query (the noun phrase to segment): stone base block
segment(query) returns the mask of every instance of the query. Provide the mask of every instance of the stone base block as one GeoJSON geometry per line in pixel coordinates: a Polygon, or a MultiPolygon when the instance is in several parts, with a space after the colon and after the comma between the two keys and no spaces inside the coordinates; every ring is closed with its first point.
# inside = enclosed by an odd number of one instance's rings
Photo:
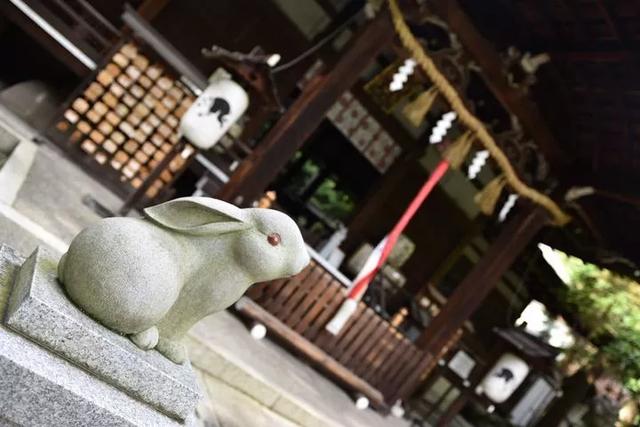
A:
{"type": "Polygon", "coordinates": [[[0,326],[0,415],[9,425],[42,426],[180,426],[184,424],[159,412],[77,367],[24,338],[0,326]]]}
{"type": "Polygon", "coordinates": [[[194,373],[189,363],[177,365],[156,352],[140,350],[129,340],[100,325],[84,314],[68,300],[56,279],[56,264],[40,250],[36,250],[22,265],[9,248],[3,245],[0,249],[0,314],[4,313],[5,325],[0,327],[0,414],[10,421],[28,425],[184,425],[192,415],[201,396],[194,373]]]}

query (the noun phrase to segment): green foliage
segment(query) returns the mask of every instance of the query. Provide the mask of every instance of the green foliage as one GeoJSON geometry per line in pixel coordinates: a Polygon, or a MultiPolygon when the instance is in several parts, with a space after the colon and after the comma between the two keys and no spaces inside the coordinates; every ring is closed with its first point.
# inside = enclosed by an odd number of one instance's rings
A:
{"type": "Polygon", "coordinates": [[[336,181],[334,179],[328,178],[320,185],[312,197],[311,202],[323,212],[331,217],[343,220],[347,218],[354,208],[355,204],[350,195],[345,192],[338,189],[336,181]]]}
{"type": "MultiPolygon", "coordinates": [[[[320,172],[320,166],[311,160],[307,159],[300,169],[295,175],[287,184],[287,190],[294,194],[301,194],[318,175],[320,172]]],[[[298,159],[301,155],[301,153],[297,151],[294,161],[298,159]]]]}
{"type": "Polygon", "coordinates": [[[628,390],[636,395],[640,395],[640,284],[630,279],[572,257],[564,255],[564,263],[571,279],[561,295],[572,310],[576,312],[581,323],[589,332],[589,339],[600,349],[596,361],[619,376],[628,390]]]}

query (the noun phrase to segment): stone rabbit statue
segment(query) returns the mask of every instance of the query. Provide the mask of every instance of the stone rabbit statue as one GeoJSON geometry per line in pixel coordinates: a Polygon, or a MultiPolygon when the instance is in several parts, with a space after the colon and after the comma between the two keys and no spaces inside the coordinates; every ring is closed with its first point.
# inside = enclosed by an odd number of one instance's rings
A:
{"type": "Polygon", "coordinates": [[[188,197],[173,200],[144,210],[145,218],[107,218],[81,231],[74,239],[58,265],[58,275],[71,300],[89,315],[111,329],[130,336],[133,342],[143,349],[154,348],[176,363],[181,363],[187,358],[182,338],[192,325],[206,316],[224,309],[236,302],[251,284],[296,275],[309,263],[309,256],[299,229],[293,220],[283,213],[269,209],[241,209],[223,201],[204,197],[188,197]]]}

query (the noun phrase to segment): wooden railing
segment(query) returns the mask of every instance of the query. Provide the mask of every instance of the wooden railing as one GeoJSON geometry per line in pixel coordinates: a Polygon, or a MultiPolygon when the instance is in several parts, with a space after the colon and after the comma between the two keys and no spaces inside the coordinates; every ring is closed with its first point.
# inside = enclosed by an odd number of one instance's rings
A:
{"type": "Polygon", "coordinates": [[[247,295],[252,301],[242,301],[235,307],[242,313],[265,324],[269,330],[349,389],[365,394],[375,406],[383,408],[393,404],[410,382],[421,381],[420,372],[424,373],[425,367],[435,364],[437,359],[419,349],[399,331],[362,302],[339,335],[333,336],[323,328],[346,298],[346,291],[343,285],[320,265],[313,261],[302,273],[290,279],[258,284],[250,288],[247,295]]]}

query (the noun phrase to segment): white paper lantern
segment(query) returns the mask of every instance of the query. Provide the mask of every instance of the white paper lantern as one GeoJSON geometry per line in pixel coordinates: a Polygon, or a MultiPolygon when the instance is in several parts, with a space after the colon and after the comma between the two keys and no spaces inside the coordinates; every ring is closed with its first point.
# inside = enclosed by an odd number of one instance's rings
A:
{"type": "Polygon", "coordinates": [[[229,79],[221,79],[213,82],[206,88],[182,117],[179,129],[182,135],[198,148],[205,150],[210,148],[217,143],[220,139],[229,129],[232,124],[238,120],[247,109],[249,100],[246,92],[239,84],[229,79]]]}
{"type": "Polygon", "coordinates": [[[520,385],[529,373],[530,369],[526,362],[511,353],[507,353],[502,356],[483,380],[481,385],[485,395],[495,403],[500,403],[505,402],[520,385]]]}

